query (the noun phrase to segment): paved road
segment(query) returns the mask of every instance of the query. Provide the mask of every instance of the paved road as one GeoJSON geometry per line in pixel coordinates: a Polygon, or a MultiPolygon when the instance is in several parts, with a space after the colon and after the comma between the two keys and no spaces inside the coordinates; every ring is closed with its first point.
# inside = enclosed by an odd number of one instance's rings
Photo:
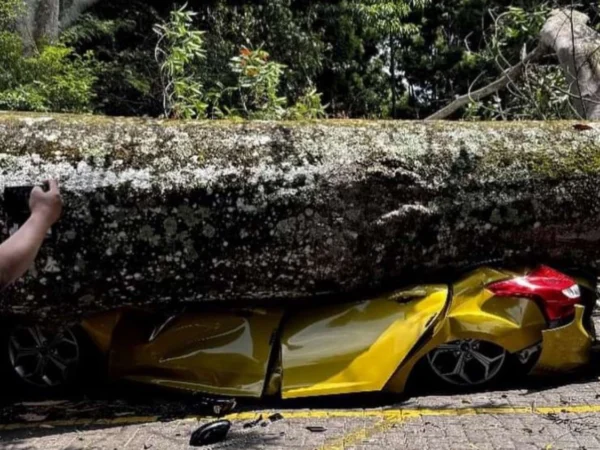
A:
{"type": "MultiPolygon", "coordinates": [[[[280,449],[286,448],[331,450],[336,449],[468,449],[489,450],[508,449],[600,449],[600,382],[597,375],[589,374],[580,378],[545,383],[530,381],[507,390],[464,394],[450,393],[419,396],[395,404],[363,409],[322,405],[309,409],[253,409],[230,416],[233,426],[227,442],[207,448],[280,449]],[[274,412],[280,412],[284,419],[244,429],[243,425],[261,416],[265,419],[274,412]],[[324,427],[322,432],[309,431],[306,427],[324,427]]],[[[190,435],[205,419],[191,417],[162,421],[169,401],[176,407],[177,400],[172,399],[143,409],[121,401],[105,411],[117,411],[117,415],[107,419],[97,416],[98,409],[103,414],[102,401],[75,403],[52,402],[39,405],[20,405],[4,408],[4,423],[10,413],[18,415],[7,425],[0,425],[0,448],[13,450],[38,449],[97,449],[108,450],[119,449],[154,450],[187,449],[190,435]],[[57,412],[66,411],[67,418],[62,418],[57,412]],[[49,417],[43,422],[25,422],[44,418],[49,417]],[[33,413],[39,416],[26,416],[33,413]]]]}

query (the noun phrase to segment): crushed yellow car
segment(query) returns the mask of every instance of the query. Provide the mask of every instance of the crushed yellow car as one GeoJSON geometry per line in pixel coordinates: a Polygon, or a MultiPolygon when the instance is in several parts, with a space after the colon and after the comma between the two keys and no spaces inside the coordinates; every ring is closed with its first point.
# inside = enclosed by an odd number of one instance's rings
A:
{"type": "Polygon", "coordinates": [[[123,308],[87,317],[81,322],[79,331],[68,329],[52,336],[37,325],[15,326],[8,335],[8,362],[14,378],[27,385],[50,388],[71,382],[84,352],[82,339],[92,342],[110,378],[220,396],[249,397],[277,396],[283,399],[380,391],[403,392],[417,367],[424,367],[442,383],[465,386],[483,385],[501,377],[509,366],[540,373],[575,370],[588,363],[594,334],[590,315],[596,301],[595,282],[563,273],[544,265],[532,269],[512,270],[488,267],[477,269],[454,282],[410,287],[373,298],[325,304],[317,303],[285,308],[245,308],[205,307],[168,314],[130,308],[123,308]]]}

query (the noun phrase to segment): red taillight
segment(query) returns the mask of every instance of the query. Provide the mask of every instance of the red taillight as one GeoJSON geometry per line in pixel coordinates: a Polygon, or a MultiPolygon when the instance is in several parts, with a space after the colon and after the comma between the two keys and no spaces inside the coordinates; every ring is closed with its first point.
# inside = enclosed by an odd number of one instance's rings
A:
{"type": "Polygon", "coordinates": [[[525,276],[494,283],[486,287],[497,296],[504,297],[525,297],[539,300],[544,308],[546,315],[550,321],[560,320],[568,317],[574,313],[574,306],[580,301],[580,292],[579,287],[573,279],[566,275],[546,266],[542,266],[525,276]]]}

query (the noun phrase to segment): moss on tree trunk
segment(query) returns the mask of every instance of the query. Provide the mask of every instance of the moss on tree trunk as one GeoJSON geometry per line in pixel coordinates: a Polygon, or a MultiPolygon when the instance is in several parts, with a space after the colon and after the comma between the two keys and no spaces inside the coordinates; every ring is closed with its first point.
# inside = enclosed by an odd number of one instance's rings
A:
{"type": "Polygon", "coordinates": [[[570,123],[449,123],[333,121],[310,123],[283,123],[177,122],[90,117],[0,114],[0,194],[6,186],[32,184],[50,176],[60,178],[66,205],[65,214],[29,275],[1,297],[3,309],[56,318],[124,304],[157,304],[234,299],[277,298],[279,302],[325,292],[342,292],[394,282],[410,281],[415,274],[491,258],[534,258],[545,261],[564,260],[582,266],[595,266],[600,257],[600,129],[579,131],[570,123]]]}

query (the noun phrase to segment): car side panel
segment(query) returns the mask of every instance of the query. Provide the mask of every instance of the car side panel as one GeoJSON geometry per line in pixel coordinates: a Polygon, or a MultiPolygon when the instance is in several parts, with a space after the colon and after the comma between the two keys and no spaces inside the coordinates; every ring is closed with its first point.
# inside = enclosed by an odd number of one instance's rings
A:
{"type": "Polygon", "coordinates": [[[191,312],[158,321],[150,315],[139,313],[124,316],[114,332],[110,354],[110,372],[113,377],[168,387],[203,392],[216,395],[247,397],[260,397],[263,391],[272,345],[272,340],[282,317],[282,311],[253,310],[241,312],[191,312]]]}
{"type": "Polygon", "coordinates": [[[282,398],[288,398],[355,393],[381,390],[415,344],[443,309],[447,299],[447,286],[425,286],[412,291],[398,292],[386,297],[352,304],[333,305],[294,314],[284,326],[282,338],[282,398]],[[407,293],[419,297],[414,299],[403,297],[407,293]]]}
{"type": "Polygon", "coordinates": [[[572,322],[562,327],[542,331],[543,339],[542,352],[533,370],[536,373],[561,372],[570,371],[588,364],[590,360],[590,351],[593,339],[585,328],[583,322],[584,313],[585,308],[581,305],[576,305],[575,310],[575,316],[572,322]]]}

